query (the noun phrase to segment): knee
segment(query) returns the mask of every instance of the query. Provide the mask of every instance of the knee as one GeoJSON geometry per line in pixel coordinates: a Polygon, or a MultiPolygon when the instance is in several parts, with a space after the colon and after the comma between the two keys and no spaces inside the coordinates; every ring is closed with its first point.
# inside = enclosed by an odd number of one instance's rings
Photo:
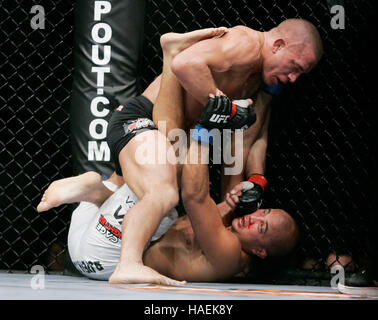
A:
{"type": "Polygon", "coordinates": [[[160,190],[164,190],[163,193],[163,198],[166,198],[166,200],[165,200],[168,206],[171,208],[175,207],[178,204],[179,200],[179,195],[178,188],[174,186],[170,185],[166,185],[168,186],[163,186],[163,189],[160,190]]]}
{"type": "Polygon", "coordinates": [[[177,205],[179,201],[179,196],[178,189],[176,186],[169,184],[165,184],[157,186],[148,192],[147,192],[143,198],[145,199],[149,199],[153,202],[155,203],[156,207],[161,207],[164,214],[177,205]]]}

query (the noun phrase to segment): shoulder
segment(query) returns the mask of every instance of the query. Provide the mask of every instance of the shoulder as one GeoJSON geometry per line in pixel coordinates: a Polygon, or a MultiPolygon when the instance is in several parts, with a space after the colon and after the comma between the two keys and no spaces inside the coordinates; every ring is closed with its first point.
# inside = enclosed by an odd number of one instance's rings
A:
{"type": "Polygon", "coordinates": [[[233,275],[239,271],[240,262],[242,257],[243,252],[241,246],[239,239],[229,230],[225,227],[218,238],[218,248],[214,254],[215,255],[205,255],[214,272],[219,278],[224,279],[233,275]]]}
{"type": "Polygon", "coordinates": [[[243,25],[239,25],[232,27],[228,29],[229,31],[230,32],[243,34],[247,34],[252,31],[254,31],[254,30],[250,28],[243,25]]]}
{"type": "Polygon", "coordinates": [[[225,36],[229,36],[229,38],[236,39],[242,41],[246,41],[253,42],[258,39],[258,36],[259,32],[248,27],[240,25],[229,28],[228,34],[227,32],[225,36]]]}
{"type": "Polygon", "coordinates": [[[247,57],[253,57],[259,52],[260,48],[259,32],[244,26],[236,26],[229,29],[229,32],[224,36],[220,39],[223,39],[223,48],[227,51],[233,52],[244,55],[247,57]]]}
{"type": "Polygon", "coordinates": [[[241,261],[243,260],[243,252],[239,241],[236,236],[226,229],[224,229],[217,237],[218,242],[217,247],[206,254],[196,241],[191,249],[186,246],[180,246],[180,250],[175,253],[174,266],[171,271],[173,273],[169,276],[192,281],[216,281],[228,279],[240,272],[241,261]]]}
{"type": "Polygon", "coordinates": [[[184,279],[188,281],[199,282],[208,282],[225,280],[233,277],[241,271],[241,253],[237,254],[233,254],[230,256],[224,256],[222,260],[215,263],[212,261],[201,250],[188,252],[175,261],[175,266],[170,276],[174,278],[184,279]]]}

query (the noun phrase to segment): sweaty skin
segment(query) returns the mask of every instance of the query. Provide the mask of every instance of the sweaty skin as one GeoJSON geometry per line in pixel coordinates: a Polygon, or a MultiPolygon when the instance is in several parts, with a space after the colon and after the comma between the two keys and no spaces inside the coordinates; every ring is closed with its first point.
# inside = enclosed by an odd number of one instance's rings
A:
{"type": "MultiPolygon", "coordinates": [[[[310,72],[317,64],[323,53],[322,43],[318,31],[310,22],[300,19],[287,19],[271,30],[264,32],[257,31],[244,26],[236,26],[232,28],[228,28],[226,33],[221,36],[203,40],[194,44],[177,54],[172,61],[171,66],[172,71],[183,88],[183,110],[185,117],[185,125],[180,124],[180,129],[189,129],[198,118],[211,93],[215,95],[222,93],[233,100],[250,98],[259,88],[262,80],[268,85],[291,82],[295,82],[301,74],[310,72]]],[[[153,102],[155,102],[160,86],[161,77],[159,77],[142,93],[153,102]]],[[[169,116],[169,112],[178,112],[171,108],[163,114],[169,116]]],[[[154,117],[155,124],[159,120],[154,117]]],[[[161,120],[166,120],[164,116],[161,120]]]]}
{"type": "MultiPolygon", "coordinates": [[[[147,277],[150,277],[149,281],[156,281],[156,276],[163,284],[185,284],[176,281],[172,281],[164,276],[176,279],[192,281],[214,281],[220,278],[216,268],[211,265],[195,237],[191,223],[187,216],[179,218],[161,238],[155,242],[151,244],[144,254],[143,261],[146,267],[153,269],[151,274],[144,275],[140,275],[140,282],[149,282],[147,277]],[[154,270],[162,275],[158,275],[154,270]]],[[[105,200],[113,193],[103,185],[100,175],[95,172],[88,172],[81,175],[54,181],[45,192],[37,208],[37,212],[43,212],[62,205],[72,203],[83,201],[91,202],[100,207],[105,200]]],[[[218,204],[219,214],[224,216],[231,213],[230,207],[224,203],[218,204]]],[[[115,174],[107,180],[121,187],[123,183],[115,174]]],[[[241,262],[246,266],[249,259],[246,254],[245,259],[241,262]]]]}
{"type": "MultiPolygon", "coordinates": [[[[200,246],[196,238],[190,220],[185,216],[178,219],[171,227],[164,236],[155,243],[153,243],[145,253],[143,259],[145,264],[161,273],[177,280],[196,281],[215,281],[224,278],[219,275],[217,270],[210,262],[200,246]]],[[[249,258],[246,254],[242,262],[244,267],[249,262],[249,258]]],[[[230,271],[230,276],[233,274],[230,271]]]]}
{"type": "MultiPolygon", "coordinates": [[[[214,281],[221,278],[217,269],[212,266],[199,244],[196,238],[190,221],[187,216],[179,218],[160,239],[150,244],[149,248],[144,252],[143,261],[146,267],[157,271],[160,275],[153,273],[148,275],[151,281],[157,281],[152,276],[158,277],[161,283],[175,285],[184,283],[170,280],[164,276],[182,280],[195,281],[214,281]]],[[[105,200],[113,193],[103,185],[100,175],[95,172],[88,172],[81,175],[54,181],[48,188],[44,194],[37,208],[37,212],[43,212],[62,205],[82,201],[90,202],[100,207],[105,200]]],[[[222,217],[231,214],[230,208],[226,203],[222,203],[217,206],[222,217]]],[[[108,181],[120,186],[124,183],[118,179],[114,174],[108,181]]],[[[247,267],[250,257],[246,255],[241,262],[241,269],[247,267]]],[[[142,273],[140,282],[149,282],[142,273]]],[[[230,232],[232,227],[228,222],[230,232]]]]}
{"type": "MultiPolygon", "coordinates": [[[[209,94],[224,94],[233,100],[250,98],[256,94],[253,105],[257,120],[254,125],[243,132],[243,154],[237,153],[243,163],[244,171],[237,175],[231,175],[224,174],[222,178],[222,198],[235,185],[244,180],[252,173],[264,174],[263,168],[256,167],[252,162],[253,158],[264,156],[264,153],[257,150],[263,150],[266,138],[260,139],[266,130],[269,123],[271,95],[259,89],[262,80],[268,85],[291,82],[295,82],[301,74],[310,72],[317,64],[323,53],[322,41],[317,30],[310,22],[300,19],[287,19],[271,30],[264,32],[260,32],[244,26],[238,26],[228,29],[224,35],[200,41],[180,52],[172,59],[171,69],[181,86],[182,96],[179,103],[172,103],[172,99],[160,104],[158,108],[154,105],[153,120],[159,128],[158,121],[166,121],[166,132],[176,128],[188,130],[192,128],[202,112],[203,107],[207,102],[209,94]],[[249,154],[253,145],[259,138],[262,142],[261,148],[255,148],[254,154],[249,154]],[[260,152],[260,156],[255,153],[260,152]]],[[[144,95],[155,103],[160,86],[161,75],[145,90],[144,95]]],[[[225,164],[224,169],[233,165],[225,164]]],[[[231,150],[235,150],[234,142],[231,150]]]]}
{"type": "MultiPolygon", "coordinates": [[[[185,78],[193,77],[201,88],[201,98],[194,98],[191,92],[195,92],[198,88],[185,87],[186,83],[181,83],[185,89],[184,92],[184,97],[185,129],[191,128],[198,119],[201,113],[203,107],[207,101],[209,92],[216,93],[217,88],[231,99],[245,99],[251,97],[256,92],[260,85],[261,81],[260,49],[262,44],[263,39],[262,34],[246,27],[242,26],[238,26],[229,29],[222,37],[203,40],[194,44],[177,55],[172,63],[172,70],[180,80],[181,73],[185,73],[185,78]],[[184,67],[187,63],[193,59],[193,54],[198,60],[197,69],[184,67]],[[211,70],[211,74],[214,80],[206,78],[206,72],[209,72],[207,64],[210,64],[211,70]],[[201,60],[198,55],[201,52],[201,60]]],[[[161,76],[158,76],[142,94],[154,103],[158,94],[160,86],[161,76]]]]}

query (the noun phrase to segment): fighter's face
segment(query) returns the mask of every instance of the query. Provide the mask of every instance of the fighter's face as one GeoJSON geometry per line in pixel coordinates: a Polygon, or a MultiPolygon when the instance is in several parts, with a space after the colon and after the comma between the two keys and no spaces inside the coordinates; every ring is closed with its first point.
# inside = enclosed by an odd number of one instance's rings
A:
{"type": "Polygon", "coordinates": [[[268,85],[291,82],[295,82],[301,74],[309,72],[316,63],[315,54],[310,46],[304,47],[301,45],[285,45],[273,47],[264,64],[263,76],[264,82],[268,85]]]}
{"type": "Polygon", "coordinates": [[[281,213],[279,209],[260,209],[255,212],[244,216],[240,218],[235,218],[232,222],[232,228],[240,240],[243,250],[254,253],[257,250],[264,250],[280,233],[281,221],[281,213]]]}
{"type": "Polygon", "coordinates": [[[265,239],[269,236],[269,226],[272,221],[271,210],[273,209],[260,209],[255,212],[244,216],[239,218],[235,218],[232,222],[232,226],[234,230],[238,235],[243,247],[248,247],[251,242],[255,245],[259,245],[263,244],[265,239]]]}

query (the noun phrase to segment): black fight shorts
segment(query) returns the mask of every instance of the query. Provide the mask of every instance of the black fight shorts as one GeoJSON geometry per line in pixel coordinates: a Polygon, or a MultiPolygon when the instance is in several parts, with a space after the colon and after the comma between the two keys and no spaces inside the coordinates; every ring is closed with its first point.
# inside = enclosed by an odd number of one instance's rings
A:
{"type": "Polygon", "coordinates": [[[132,138],[141,133],[150,130],[157,130],[157,129],[152,120],[153,103],[144,96],[130,97],[115,108],[109,122],[107,132],[107,141],[115,163],[115,170],[118,175],[122,176],[122,172],[119,160],[119,154],[121,151],[132,138]]]}

